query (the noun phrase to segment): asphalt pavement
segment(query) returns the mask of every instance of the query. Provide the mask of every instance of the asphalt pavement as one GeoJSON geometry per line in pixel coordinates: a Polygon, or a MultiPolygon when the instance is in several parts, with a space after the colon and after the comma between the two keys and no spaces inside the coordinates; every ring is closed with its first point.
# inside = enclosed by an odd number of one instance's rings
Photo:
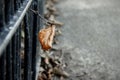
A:
{"type": "Polygon", "coordinates": [[[61,29],[62,31],[62,36],[59,37],[59,41],[60,43],[59,47],[63,47],[64,49],[64,60],[67,65],[67,66],[66,70],[69,72],[71,76],[67,79],[70,80],[120,80],[120,0],[59,0],[59,3],[56,5],[58,9],[59,7],[60,12],[60,16],[56,18],[65,24],[61,29]]]}

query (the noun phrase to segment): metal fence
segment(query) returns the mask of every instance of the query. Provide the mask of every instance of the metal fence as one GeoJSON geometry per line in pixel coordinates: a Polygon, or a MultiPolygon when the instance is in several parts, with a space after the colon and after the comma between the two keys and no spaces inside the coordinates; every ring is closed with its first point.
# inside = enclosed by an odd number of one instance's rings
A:
{"type": "Polygon", "coordinates": [[[38,40],[37,42],[37,37],[38,31],[42,25],[42,22],[38,16],[29,10],[32,9],[37,10],[42,16],[43,12],[43,1],[45,0],[0,0],[0,80],[35,80],[36,76],[36,60],[37,46],[38,40]],[[21,44],[22,40],[21,38],[22,30],[24,33],[24,55],[21,54],[21,44]],[[23,59],[21,58],[24,57],[23,59]]]}

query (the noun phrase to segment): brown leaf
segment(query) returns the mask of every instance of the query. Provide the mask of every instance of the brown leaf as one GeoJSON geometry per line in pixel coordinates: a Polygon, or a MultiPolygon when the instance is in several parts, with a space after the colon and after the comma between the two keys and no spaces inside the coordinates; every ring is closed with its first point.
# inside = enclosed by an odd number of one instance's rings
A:
{"type": "Polygon", "coordinates": [[[55,20],[54,23],[58,26],[63,26],[63,23],[59,21],[55,20]]]}
{"type": "Polygon", "coordinates": [[[48,72],[48,79],[51,80],[53,75],[53,69],[49,69],[48,72]]]}
{"type": "Polygon", "coordinates": [[[38,35],[39,40],[41,44],[43,50],[47,50],[51,49],[53,41],[53,40],[55,33],[55,25],[51,25],[53,26],[50,26],[46,29],[44,29],[40,30],[39,34],[38,35]]]}
{"type": "Polygon", "coordinates": [[[60,29],[57,29],[55,33],[55,36],[61,35],[62,33],[60,29]]]}
{"type": "Polygon", "coordinates": [[[51,15],[49,19],[51,23],[52,23],[57,26],[63,26],[63,23],[59,21],[55,20],[55,16],[53,15],[51,15]]]}
{"type": "Polygon", "coordinates": [[[42,72],[38,74],[38,76],[37,80],[47,80],[47,76],[43,73],[42,72]]]}
{"type": "Polygon", "coordinates": [[[54,3],[57,3],[59,1],[57,0],[50,0],[54,3]]]}
{"type": "Polygon", "coordinates": [[[57,11],[56,7],[52,6],[53,7],[47,7],[47,9],[48,11],[54,13],[52,12],[57,12],[57,11]]]}
{"type": "Polygon", "coordinates": [[[69,74],[61,69],[57,67],[55,67],[53,71],[54,73],[54,74],[65,77],[69,77],[69,74]]]}

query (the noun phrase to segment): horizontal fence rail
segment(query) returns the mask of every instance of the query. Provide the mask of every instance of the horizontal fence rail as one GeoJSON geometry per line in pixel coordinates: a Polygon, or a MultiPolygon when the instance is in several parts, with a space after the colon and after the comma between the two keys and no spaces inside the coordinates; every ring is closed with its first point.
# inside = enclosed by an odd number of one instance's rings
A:
{"type": "Polygon", "coordinates": [[[37,35],[39,30],[43,24],[41,19],[29,9],[32,9],[38,11],[42,16],[43,14],[43,4],[44,0],[1,0],[0,3],[0,41],[0,80],[35,80],[36,78],[36,61],[37,55],[36,57],[38,46],[37,35]]]}

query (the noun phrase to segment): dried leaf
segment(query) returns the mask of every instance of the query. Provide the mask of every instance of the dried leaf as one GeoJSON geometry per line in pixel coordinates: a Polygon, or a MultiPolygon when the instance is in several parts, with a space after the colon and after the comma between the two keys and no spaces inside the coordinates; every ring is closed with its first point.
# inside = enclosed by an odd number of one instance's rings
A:
{"type": "Polygon", "coordinates": [[[58,3],[59,0],[50,0],[54,3],[58,3]]]}
{"type": "Polygon", "coordinates": [[[57,29],[55,33],[55,36],[61,35],[62,33],[60,29],[57,29]]]}
{"type": "Polygon", "coordinates": [[[59,21],[55,20],[54,23],[58,26],[63,26],[63,23],[59,21]]]}
{"type": "Polygon", "coordinates": [[[54,15],[50,15],[50,16],[49,20],[53,22],[55,21],[55,16],[54,15]]]}
{"type": "Polygon", "coordinates": [[[36,80],[47,80],[47,76],[42,72],[40,74],[39,72],[38,79],[36,80]]]}
{"type": "Polygon", "coordinates": [[[49,13],[51,12],[45,12],[44,15],[45,19],[49,19],[51,14],[49,13]]]}
{"type": "Polygon", "coordinates": [[[55,20],[55,16],[53,15],[51,15],[49,19],[54,25],[59,26],[63,26],[63,23],[59,21],[55,20]]]}
{"type": "Polygon", "coordinates": [[[50,12],[57,12],[57,11],[56,7],[52,6],[53,7],[47,7],[47,10],[50,12]]]}
{"type": "Polygon", "coordinates": [[[55,25],[51,25],[53,26],[50,26],[46,29],[44,29],[40,30],[39,34],[38,35],[39,40],[41,44],[43,50],[48,50],[52,48],[53,39],[55,34],[55,25]]]}
{"type": "Polygon", "coordinates": [[[51,80],[53,75],[53,69],[49,69],[48,72],[48,79],[51,80]]]}
{"type": "Polygon", "coordinates": [[[54,74],[65,77],[69,77],[69,74],[66,72],[57,67],[56,66],[53,70],[54,74]]]}
{"type": "Polygon", "coordinates": [[[54,6],[53,2],[49,0],[45,2],[47,3],[45,5],[46,9],[47,7],[51,7],[54,6]]]}
{"type": "Polygon", "coordinates": [[[45,59],[45,63],[48,64],[49,64],[49,58],[47,56],[45,59]]]}

